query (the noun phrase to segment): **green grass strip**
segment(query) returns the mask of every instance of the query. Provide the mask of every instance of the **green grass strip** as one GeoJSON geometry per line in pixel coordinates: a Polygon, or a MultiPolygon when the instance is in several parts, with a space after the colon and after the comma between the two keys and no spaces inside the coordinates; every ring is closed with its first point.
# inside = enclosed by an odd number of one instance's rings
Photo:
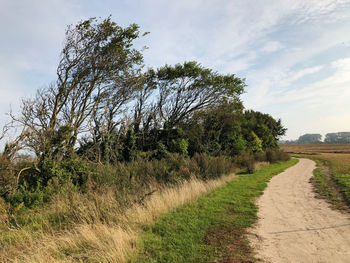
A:
{"type": "Polygon", "coordinates": [[[260,169],[253,174],[241,174],[234,180],[222,187],[169,213],[155,223],[144,227],[144,233],[141,241],[139,245],[139,253],[131,262],[135,262],[219,262],[254,262],[255,260],[251,253],[251,249],[248,242],[245,237],[246,229],[254,223],[257,219],[257,207],[255,203],[256,198],[261,195],[271,177],[282,172],[287,168],[297,163],[297,159],[292,159],[286,162],[269,165],[260,169]]]}
{"type": "Polygon", "coordinates": [[[327,200],[333,205],[336,207],[340,206],[341,201],[339,197],[336,193],[332,186],[331,186],[324,173],[324,171],[321,167],[321,161],[320,161],[316,159],[317,168],[313,171],[313,176],[310,180],[311,182],[314,186],[315,192],[319,194],[319,195],[327,200]]]}
{"type": "Polygon", "coordinates": [[[340,209],[344,209],[344,205],[350,206],[350,173],[342,173],[336,170],[340,170],[337,166],[338,164],[332,162],[332,160],[327,160],[325,157],[304,155],[294,155],[295,157],[302,158],[307,158],[312,160],[316,162],[317,167],[314,171],[314,175],[311,179],[316,191],[319,195],[327,200],[332,204],[334,208],[340,209]],[[325,176],[322,166],[326,166],[330,169],[332,174],[330,179],[325,176]],[[336,187],[329,181],[331,180],[336,183],[336,187]],[[340,195],[342,194],[344,202],[342,202],[340,195]]]}
{"type": "Polygon", "coordinates": [[[350,174],[345,174],[335,173],[333,176],[333,178],[338,185],[340,189],[344,196],[345,200],[350,207],[350,174]]]}

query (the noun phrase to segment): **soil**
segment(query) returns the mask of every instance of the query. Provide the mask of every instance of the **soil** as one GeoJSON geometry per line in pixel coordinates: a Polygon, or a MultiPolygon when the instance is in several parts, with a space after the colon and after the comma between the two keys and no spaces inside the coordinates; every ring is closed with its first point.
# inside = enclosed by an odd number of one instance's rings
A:
{"type": "Polygon", "coordinates": [[[256,252],[256,257],[265,262],[279,263],[284,262],[312,263],[329,262],[335,263],[340,262],[350,262],[350,214],[332,209],[329,204],[323,199],[315,198],[312,185],[309,181],[315,168],[315,163],[307,159],[300,159],[298,164],[288,169],[284,172],[272,178],[262,196],[257,202],[259,209],[258,215],[259,219],[255,227],[251,229],[249,236],[251,242],[256,252]]]}

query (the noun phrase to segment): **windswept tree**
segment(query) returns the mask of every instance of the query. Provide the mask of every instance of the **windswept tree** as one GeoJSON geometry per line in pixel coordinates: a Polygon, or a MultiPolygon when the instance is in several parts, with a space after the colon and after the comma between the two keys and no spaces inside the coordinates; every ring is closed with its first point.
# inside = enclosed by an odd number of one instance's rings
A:
{"type": "Polygon", "coordinates": [[[34,151],[39,158],[40,162],[47,158],[51,159],[57,157],[58,152],[62,156],[72,154],[80,134],[88,131],[88,124],[95,111],[102,110],[108,115],[109,126],[113,126],[114,118],[120,109],[120,105],[129,99],[134,90],[136,85],[133,79],[138,73],[143,61],[142,52],[133,48],[133,41],[138,38],[140,34],[138,25],[134,24],[124,28],[111,21],[110,17],[100,22],[94,18],[83,21],[74,26],[69,26],[66,32],[65,42],[57,69],[57,80],[48,87],[39,91],[34,99],[24,100],[22,106],[22,114],[15,119],[25,127],[26,139],[26,146],[34,151]]]}
{"type": "Polygon", "coordinates": [[[166,66],[159,68],[155,74],[155,81],[159,94],[157,105],[160,118],[169,128],[173,128],[183,120],[191,115],[196,111],[209,107],[217,106],[226,101],[239,101],[239,96],[243,93],[245,85],[244,80],[239,78],[234,75],[221,75],[207,68],[202,67],[201,65],[195,62],[186,62],[183,64],[177,64],[174,66],[166,66]]]}

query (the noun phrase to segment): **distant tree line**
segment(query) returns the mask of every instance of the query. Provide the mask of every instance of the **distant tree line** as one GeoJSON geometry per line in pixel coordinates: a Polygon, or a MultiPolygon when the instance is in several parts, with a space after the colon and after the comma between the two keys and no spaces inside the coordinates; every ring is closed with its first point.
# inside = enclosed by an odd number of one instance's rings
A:
{"type": "Polygon", "coordinates": [[[327,133],[325,136],[324,140],[322,140],[322,135],[320,134],[305,134],[301,136],[296,140],[284,140],[279,141],[279,143],[284,144],[323,144],[321,143],[330,144],[350,144],[350,132],[337,132],[335,133],[327,133]]]}

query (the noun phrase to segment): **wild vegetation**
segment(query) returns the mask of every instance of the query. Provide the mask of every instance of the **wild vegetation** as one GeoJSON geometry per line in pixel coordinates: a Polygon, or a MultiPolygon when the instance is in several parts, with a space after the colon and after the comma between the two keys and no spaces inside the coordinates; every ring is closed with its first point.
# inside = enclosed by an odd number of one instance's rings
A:
{"type": "MultiPolygon", "coordinates": [[[[288,155],[278,149],[277,139],[286,132],[280,121],[267,114],[244,109],[240,98],[245,86],[244,80],[232,74],[222,75],[195,62],[167,65],[156,69],[144,68],[142,50],[135,49],[134,42],[143,35],[136,24],[123,28],[109,18],[103,20],[89,19],[67,28],[64,44],[57,68],[57,79],[36,93],[33,98],[23,99],[20,113],[10,113],[12,120],[3,130],[19,135],[13,140],[8,142],[0,156],[0,256],[2,261],[19,260],[38,262],[73,260],[82,261],[101,256],[93,254],[99,250],[106,252],[103,261],[111,261],[117,253],[128,254],[118,250],[117,233],[123,233],[130,244],[134,234],[125,234],[125,229],[132,233],[130,223],[124,230],[121,223],[129,207],[144,206],[152,197],[178,185],[185,187],[185,182],[200,182],[205,185],[239,169],[254,172],[254,162],[275,162],[289,159],[288,155]],[[26,258],[25,251],[46,244],[49,239],[59,243],[50,243],[52,251],[41,258],[26,258]]],[[[4,132],[2,139],[7,138],[4,132]]]]}

